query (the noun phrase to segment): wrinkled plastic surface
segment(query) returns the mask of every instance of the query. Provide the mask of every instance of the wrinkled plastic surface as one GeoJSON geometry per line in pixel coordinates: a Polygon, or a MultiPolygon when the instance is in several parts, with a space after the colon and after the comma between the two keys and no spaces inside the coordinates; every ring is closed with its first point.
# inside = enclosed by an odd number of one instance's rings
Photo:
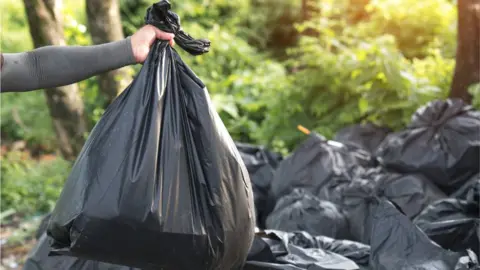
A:
{"type": "Polygon", "coordinates": [[[253,190],[256,213],[256,218],[257,226],[261,229],[265,229],[265,221],[268,215],[267,208],[268,193],[273,176],[274,171],[283,157],[279,154],[269,151],[265,147],[236,142],[236,145],[246,166],[250,176],[253,190]]]}
{"type": "Polygon", "coordinates": [[[336,205],[328,201],[321,200],[309,192],[302,189],[294,189],[292,193],[281,198],[278,201],[274,210],[268,217],[266,223],[267,229],[271,229],[290,232],[297,231],[304,231],[314,235],[320,235],[342,239],[349,239],[349,231],[348,222],[344,214],[340,211],[336,205]]]}
{"type": "Polygon", "coordinates": [[[340,181],[347,179],[352,179],[352,172],[359,166],[371,166],[375,163],[372,158],[366,151],[359,149],[354,150],[340,143],[332,141],[328,141],[319,134],[311,133],[305,141],[295,149],[293,153],[282,161],[275,172],[269,195],[268,204],[268,209],[273,209],[275,205],[276,200],[285,195],[291,193],[294,188],[302,188],[307,190],[320,198],[325,199],[324,188],[328,183],[340,181]]]}
{"type": "MultiPolygon", "coordinates": [[[[333,252],[341,255],[352,260],[359,265],[367,265],[369,260],[370,252],[370,246],[360,243],[352,241],[346,240],[340,240],[320,235],[315,236],[303,231],[298,231],[287,234],[289,241],[293,244],[303,248],[319,248],[333,252]]],[[[280,235],[285,234],[278,231],[268,231],[280,235]]],[[[280,237],[284,238],[285,236],[280,237]]]]}
{"type": "MultiPolygon", "coordinates": [[[[268,230],[263,233],[258,233],[253,245],[244,269],[246,270],[269,269],[295,270],[304,269],[309,269],[318,270],[322,269],[333,270],[340,269],[344,270],[355,269],[361,269],[354,261],[339,253],[321,248],[318,244],[315,248],[314,243],[307,243],[303,241],[295,233],[287,233],[279,231],[268,230]],[[303,244],[304,247],[294,244],[295,240],[299,243],[303,244]]],[[[349,255],[348,248],[342,249],[336,251],[343,251],[349,255]]],[[[309,234],[299,232],[300,237],[304,237],[309,234]]]]}
{"type": "Polygon", "coordinates": [[[468,181],[461,187],[456,191],[452,193],[450,197],[455,198],[462,200],[473,201],[477,202],[477,204],[480,204],[480,174],[476,174],[468,181]]]}
{"type": "Polygon", "coordinates": [[[392,132],[392,130],[388,128],[378,126],[372,123],[367,123],[365,124],[359,124],[346,127],[338,131],[335,135],[334,140],[346,144],[350,144],[363,149],[371,153],[375,153],[378,147],[382,142],[388,134],[392,132]]]}
{"type": "Polygon", "coordinates": [[[381,200],[373,199],[369,205],[370,211],[369,217],[371,226],[367,227],[371,230],[371,253],[369,265],[371,269],[380,270],[433,270],[466,269],[476,269],[477,265],[471,268],[467,266],[474,263],[464,256],[467,254],[458,253],[446,250],[437,245],[433,242],[391,203],[385,200],[381,200]]]}
{"type": "Polygon", "coordinates": [[[355,269],[388,270],[445,270],[449,269],[462,270],[475,270],[480,268],[477,256],[469,250],[462,252],[454,252],[442,248],[432,241],[388,200],[370,197],[368,205],[369,211],[367,230],[372,231],[370,240],[371,246],[347,240],[336,240],[321,236],[313,236],[305,232],[284,232],[273,230],[257,233],[256,237],[244,269],[249,270],[280,269],[284,270],[319,269],[355,269]]]}
{"type": "Polygon", "coordinates": [[[461,200],[450,198],[437,201],[432,204],[423,211],[413,222],[421,229],[435,242],[446,249],[457,251],[463,251],[467,249],[471,249],[479,256],[480,238],[480,210],[478,202],[472,201],[461,200]]]}
{"type": "Polygon", "coordinates": [[[376,192],[378,196],[383,196],[393,202],[411,219],[418,215],[423,209],[433,202],[440,199],[446,198],[446,195],[427,178],[420,174],[401,174],[388,171],[381,168],[369,169],[365,174],[359,176],[360,182],[363,179],[368,181],[372,180],[375,185],[376,192]]]}
{"type": "Polygon", "coordinates": [[[195,39],[187,33],[182,30],[180,23],[180,19],[177,14],[170,10],[171,8],[169,1],[163,0],[154,4],[148,8],[145,18],[145,23],[152,25],[163,31],[175,34],[175,43],[179,45],[183,49],[189,53],[193,55],[200,55],[205,53],[209,51],[210,45],[210,41],[206,39],[195,39]]]}
{"type": "Polygon", "coordinates": [[[83,260],[75,257],[63,256],[49,256],[50,248],[50,243],[47,235],[44,232],[40,237],[35,247],[30,252],[23,267],[23,270],[140,270],[140,269],[94,261],[83,260]]]}
{"type": "MultiPolygon", "coordinates": [[[[146,269],[219,269],[242,269],[254,236],[255,218],[252,190],[247,170],[234,143],[211,103],[208,93],[204,85],[184,63],[174,49],[165,42],[157,41],[138,75],[128,88],[111,104],[93,130],[79,155],[53,212],[47,231],[54,241],[52,255],[65,255],[146,269]]],[[[166,17],[157,11],[170,8],[167,1],[162,1],[149,10],[148,18],[154,18],[161,24],[171,23],[176,16],[168,10],[166,17]]]]}
{"type": "Polygon", "coordinates": [[[433,101],[418,109],[414,115],[407,129],[389,135],[380,146],[376,154],[383,165],[404,173],[422,173],[444,191],[447,195],[455,191],[467,181],[474,174],[479,172],[480,156],[480,112],[458,99],[450,99],[446,101],[433,101]]]}
{"type": "Polygon", "coordinates": [[[431,203],[440,199],[446,198],[445,194],[423,176],[418,174],[406,174],[404,175],[387,171],[380,167],[377,167],[356,173],[352,181],[345,181],[331,184],[327,188],[329,194],[329,200],[339,205],[345,213],[350,225],[350,232],[353,240],[368,244],[370,239],[369,230],[366,231],[364,225],[368,222],[370,198],[375,196],[388,199],[394,203],[411,219],[418,215],[421,211],[431,203]]]}

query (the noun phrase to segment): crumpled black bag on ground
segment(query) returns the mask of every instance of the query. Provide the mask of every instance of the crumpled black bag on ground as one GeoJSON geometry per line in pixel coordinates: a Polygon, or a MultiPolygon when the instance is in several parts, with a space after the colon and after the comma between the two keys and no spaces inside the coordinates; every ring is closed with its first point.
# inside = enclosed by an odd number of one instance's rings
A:
{"type": "Polygon", "coordinates": [[[428,207],[414,220],[414,224],[424,231],[427,236],[435,242],[444,248],[455,251],[462,251],[468,249],[472,250],[479,256],[480,238],[480,210],[478,202],[449,198],[434,202],[428,207]]]}
{"type": "Polygon", "coordinates": [[[314,235],[321,235],[341,239],[349,239],[349,231],[348,222],[345,216],[336,205],[328,201],[321,200],[309,192],[302,189],[294,189],[292,193],[283,197],[278,200],[274,210],[268,217],[266,223],[267,229],[271,229],[288,232],[299,231],[304,231],[314,235]]]}
{"type": "MultiPolygon", "coordinates": [[[[79,155],[52,214],[47,233],[54,239],[52,255],[65,255],[146,269],[219,269],[242,269],[254,237],[255,219],[252,190],[247,170],[234,143],[212,105],[206,88],[168,43],[157,41],[138,75],[128,88],[109,106],[102,118],[94,128],[79,155]]],[[[170,4],[166,1],[161,1],[148,9],[146,23],[154,24],[167,31],[176,33],[176,43],[194,53],[207,52],[208,42],[196,40],[180,32],[178,16],[169,10],[170,4]]]]}
{"type": "Polygon", "coordinates": [[[236,142],[236,145],[245,164],[249,173],[253,191],[255,205],[257,226],[263,230],[265,227],[265,221],[268,215],[267,208],[268,193],[273,176],[274,171],[282,159],[283,159],[281,155],[267,150],[265,147],[236,142]]]}
{"type": "Polygon", "coordinates": [[[358,124],[349,126],[342,129],[338,131],[335,135],[334,140],[346,144],[350,144],[368,151],[370,153],[375,153],[378,147],[382,142],[388,134],[392,132],[390,128],[378,126],[372,123],[367,123],[365,124],[358,124]]]}
{"type": "Polygon", "coordinates": [[[477,256],[469,250],[462,252],[454,252],[443,249],[432,241],[388,200],[370,197],[368,206],[369,210],[368,223],[364,225],[371,231],[371,246],[345,240],[336,240],[320,236],[312,236],[305,232],[282,232],[273,230],[257,233],[256,237],[244,269],[249,270],[279,269],[283,270],[342,269],[400,270],[476,270],[480,267],[477,256]],[[325,255],[334,253],[340,256],[330,257],[325,255]],[[356,268],[350,263],[356,263],[356,268]]]}
{"type": "Polygon", "coordinates": [[[30,251],[23,267],[23,270],[140,270],[140,269],[106,263],[95,261],[83,260],[75,257],[65,256],[49,256],[50,248],[50,243],[47,234],[45,233],[40,236],[34,248],[30,251]]]}
{"type": "Polygon", "coordinates": [[[339,252],[343,252],[354,257],[363,257],[368,253],[369,249],[360,245],[357,254],[353,254],[352,249],[352,242],[348,241],[344,248],[338,248],[339,244],[333,245],[324,245],[331,247],[336,247],[339,253],[320,247],[321,243],[306,242],[303,238],[308,237],[310,234],[303,232],[289,233],[273,230],[266,230],[265,232],[257,233],[256,237],[244,269],[249,270],[279,269],[286,270],[298,270],[302,269],[315,270],[332,270],[365,269],[358,265],[354,261],[339,252]],[[294,244],[295,241],[301,245],[294,244]]]}
{"type": "Polygon", "coordinates": [[[422,175],[416,174],[406,174],[404,175],[387,171],[380,167],[369,169],[360,173],[356,174],[353,181],[346,181],[327,187],[329,195],[329,200],[339,205],[347,217],[350,229],[351,239],[360,242],[368,244],[370,238],[369,231],[365,230],[367,221],[369,217],[369,209],[370,198],[376,196],[388,199],[393,202],[411,219],[418,215],[421,211],[431,203],[440,199],[446,198],[446,195],[422,175]]]}
{"type": "Polygon", "coordinates": [[[269,233],[274,233],[278,235],[287,234],[289,241],[293,244],[303,248],[318,248],[336,253],[346,257],[347,258],[352,260],[359,265],[363,265],[364,266],[368,265],[370,254],[370,246],[357,242],[346,240],[335,239],[325,236],[320,235],[314,236],[304,231],[299,231],[287,233],[278,231],[272,231],[268,230],[269,233]]]}
{"type": "Polygon", "coordinates": [[[400,174],[389,172],[385,172],[378,175],[376,180],[378,184],[377,187],[378,194],[387,198],[392,201],[411,219],[415,217],[427,206],[434,201],[445,198],[446,196],[442,191],[433,184],[430,180],[419,174],[400,174]]]}
{"type": "Polygon", "coordinates": [[[462,269],[479,269],[478,260],[474,254],[467,254],[467,252],[453,252],[442,248],[433,242],[403,214],[391,203],[386,200],[373,198],[369,206],[370,210],[369,223],[368,227],[371,231],[371,237],[370,241],[371,251],[370,261],[369,265],[371,269],[380,270],[439,270],[462,269]]]}
{"type": "Polygon", "coordinates": [[[379,147],[376,154],[383,165],[403,173],[421,173],[430,179],[448,195],[456,190],[461,186],[474,174],[479,172],[480,154],[480,112],[458,99],[450,99],[446,101],[433,101],[418,109],[414,115],[411,122],[405,130],[390,134],[379,147]]]}
{"type": "Polygon", "coordinates": [[[305,141],[295,149],[293,153],[282,161],[275,172],[268,198],[267,208],[271,211],[274,207],[276,202],[279,198],[288,194],[295,188],[303,188],[322,199],[326,197],[324,193],[324,188],[328,183],[351,179],[354,171],[360,166],[373,166],[374,160],[367,152],[361,149],[353,149],[337,142],[324,140],[326,139],[320,135],[311,133],[305,141]]]}

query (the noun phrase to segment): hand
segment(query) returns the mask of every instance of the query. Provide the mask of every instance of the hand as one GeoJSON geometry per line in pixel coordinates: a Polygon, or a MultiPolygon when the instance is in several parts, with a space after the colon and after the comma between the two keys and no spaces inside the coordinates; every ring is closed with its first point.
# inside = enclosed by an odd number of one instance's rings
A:
{"type": "Polygon", "coordinates": [[[134,57],[137,63],[143,63],[146,59],[150,50],[151,46],[156,39],[168,40],[171,46],[174,46],[174,34],[162,31],[155,27],[151,25],[146,25],[141,28],[134,34],[132,35],[131,39],[131,43],[134,57]]]}

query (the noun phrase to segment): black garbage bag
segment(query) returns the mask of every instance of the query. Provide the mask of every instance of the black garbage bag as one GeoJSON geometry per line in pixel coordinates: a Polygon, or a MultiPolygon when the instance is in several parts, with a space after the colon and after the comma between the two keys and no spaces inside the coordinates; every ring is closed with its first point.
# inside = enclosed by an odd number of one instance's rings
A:
{"type": "Polygon", "coordinates": [[[257,234],[246,264],[244,268],[246,270],[274,269],[291,270],[307,269],[309,270],[340,269],[344,270],[353,269],[364,269],[353,261],[342,255],[319,247],[310,246],[305,243],[306,248],[291,243],[295,240],[296,236],[285,232],[270,230],[257,234]]]}
{"type": "Polygon", "coordinates": [[[75,257],[65,256],[49,256],[50,248],[50,244],[49,239],[46,233],[43,233],[40,237],[35,247],[29,253],[22,270],[140,270],[140,269],[106,263],[95,261],[83,260],[75,257]]]}
{"type": "Polygon", "coordinates": [[[283,158],[281,154],[270,151],[263,146],[254,145],[240,142],[234,142],[237,148],[248,171],[254,173],[257,169],[262,167],[267,164],[272,168],[276,168],[283,158]]]}
{"type": "MultiPolygon", "coordinates": [[[[48,235],[53,238],[52,255],[65,255],[146,269],[241,269],[245,261],[254,236],[255,220],[252,190],[247,170],[234,143],[213,107],[205,87],[167,42],[157,41],[138,75],[132,83],[109,107],[93,130],[78,157],[52,214],[47,231],[48,235]]],[[[169,1],[161,1],[148,9],[146,21],[180,37],[178,18],[170,9],[169,1]]],[[[176,40],[179,46],[206,52],[207,42],[191,40],[176,40]]]]}
{"type": "Polygon", "coordinates": [[[392,132],[390,128],[378,126],[372,123],[368,123],[364,124],[358,124],[349,126],[342,129],[337,132],[333,140],[346,144],[350,144],[368,151],[370,153],[375,153],[378,147],[388,134],[392,132]]]}
{"type": "Polygon", "coordinates": [[[374,161],[370,155],[365,151],[361,149],[354,150],[340,143],[327,140],[319,134],[311,133],[306,141],[299,145],[293,153],[282,161],[275,172],[270,191],[267,206],[268,209],[273,209],[277,200],[281,197],[291,193],[294,188],[303,188],[322,199],[326,197],[324,193],[324,188],[328,183],[351,179],[353,173],[357,167],[366,166],[373,166],[374,161]]]}
{"type": "Polygon", "coordinates": [[[48,213],[43,217],[35,234],[35,237],[37,240],[46,232],[51,215],[51,213],[48,213]]]}
{"type": "Polygon", "coordinates": [[[422,175],[416,174],[406,174],[404,175],[387,171],[380,167],[367,170],[360,174],[356,175],[353,181],[340,183],[334,186],[328,188],[330,195],[330,200],[338,204],[344,212],[347,218],[349,224],[352,240],[368,244],[370,237],[369,232],[364,225],[367,221],[369,217],[369,206],[371,197],[379,197],[388,199],[394,203],[411,219],[418,215],[421,211],[431,203],[440,199],[446,198],[446,195],[422,175]]]}
{"type": "Polygon", "coordinates": [[[443,249],[432,241],[403,214],[391,203],[383,199],[372,199],[370,205],[369,227],[371,237],[370,241],[371,245],[370,268],[377,270],[446,270],[470,266],[465,269],[477,269],[479,263],[470,259],[466,252],[455,252],[443,249]]]}
{"type": "Polygon", "coordinates": [[[450,197],[459,199],[461,200],[474,201],[478,204],[480,204],[480,174],[476,174],[460,188],[456,191],[452,193],[450,197]]]}
{"type": "Polygon", "coordinates": [[[336,253],[346,257],[347,258],[352,260],[359,265],[367,266],[369,261],[370,253],[370,246],[357,242],[347,240],[343,240],[335,239],[325,236],[318,235],[314,236],[304,231],[299,231],[286,233],[286,232],[268,230],[267,232],[272,234],[273,233],[277,235],[282,236],[280,238],[288,237],[289,242],[300,247],[305,248],[318,248],[336,253]]]}
{"type": "Polygon", "coordinates": [[[403,173],[421,173],[430,179],[448,195],[460,188],[472,175],[479,172],[480,155],[480,113],[459,99],[450,99],[446,101],[436,100],[417,110],[406,130],[390,134],[379,147],[376,155],[383,165],[403,173]]]}
{"type": "Polygon", "coordinates": [[[455,267],[455,270],[479,270],[480,268],[480,264],[478,260],[478,256],[474,254],[472,250],[467,250],[465,256],[461,257],[455,267]]]}
{"type": "Polygon", "coordinates": [[[236,145],[246,166],[250,176],[253,191],[256,214],[256,220],[258,228],[265,229],[265,221],[269,213],[266,208],[268,197],[268,193],[273,176],[274,171],[282,159],[283,159],[281,155],[270,151],[264,147],[243,143],[236,142],[236,145]]]}
{"type": "Polygon", "coordinates": [[[349,230],[347,220],[343,213],[338,209],[336,205],[328,201],[321,200],[309,192],[302,189],[294,189],[292,193],[279,199],[273,212],[268,217],[266,223],[266,228],[282,231],[292,232],[293,231],[305,231],[314,235],[320,235],[343,239],[349,239],[349,230]]]}
{"type": "Polygon", "coordinates": [[[444,248],[455,251],[463,251],[467,249],[472,249],[478,256],[480,244],[480,211],[478,203],[474,201],[468,201],[449,198],[434,202],[428,207],[414,220],[414,224],[424,231],[427,236],[435,242],[444,248]]]}
{"type": "Polygon", "coordinates": [[[426,207],[433,202],[440,199],[446,198],[446,195],[428,179],[419,174],[399,174],[390,172],[386,172],[378,175],[377,183],[377,191],[378,195],[383,196],[394,202],[411,220],[415,217],[426,207]]]}

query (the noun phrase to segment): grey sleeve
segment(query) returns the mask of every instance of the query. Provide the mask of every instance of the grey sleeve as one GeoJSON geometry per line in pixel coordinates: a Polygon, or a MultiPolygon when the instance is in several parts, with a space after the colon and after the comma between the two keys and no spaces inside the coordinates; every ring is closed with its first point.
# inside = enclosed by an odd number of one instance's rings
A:
{"type": "Polygon", "coordinates": [[[63,86],[75,83],[96,75],[112,70],[136,63],[132,50],[130,38],[126,39],[105,44],[89,46],[46,46],[28,52],[18,53],[7,53],[3,54],[2,64],[0,72],[1,79],[0,92],[21,92],[63,86]]]}

